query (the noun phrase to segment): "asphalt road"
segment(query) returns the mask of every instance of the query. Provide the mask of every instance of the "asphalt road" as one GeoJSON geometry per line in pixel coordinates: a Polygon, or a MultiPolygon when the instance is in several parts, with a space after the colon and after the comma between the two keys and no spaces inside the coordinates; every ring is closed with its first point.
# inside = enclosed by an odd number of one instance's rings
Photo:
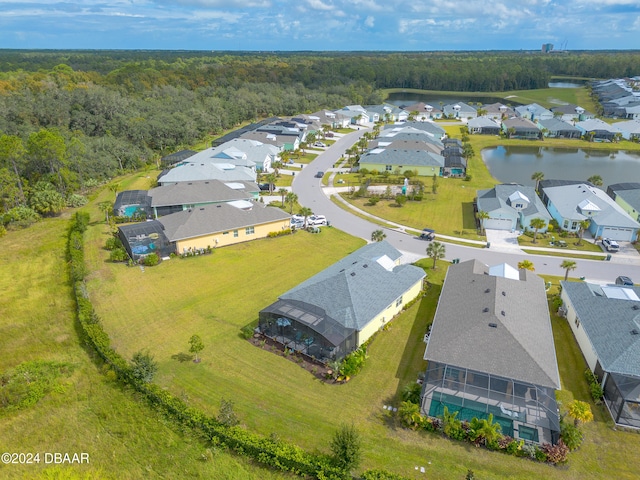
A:
{"type": "MultiPolygon", "coordinates": [[[[294,177],[292,189],[298,195],[299,203],[312,209],[313,213],[325,215],[333,227],[338,228],[350,234],[370,241],[371,233],[375,230],[382,228],[386,235],[386,240],[399,250],[406,254],[409,261],[425,257],[428,243],[412,235],[393,229],[385,228],[354,215],[334,204],[322,190],[321,179],[313,177],[319,171],[327,172],[344,153],[346,149],[352,146],[367,130],[362,128],[340,138],[294,177]]],[[[506,262],[514,266],[522,260],[527,259],[534,263],[536,273],[549,275],[564,276],[565,270],[559,267],[564,258],[554,256],[521,254],[503,251],[499,251],[495,248],[476,248],[443,242],[446,247],[446,260],[457,258],[463,261],[475,258],[488,265],[493,265],[506,262]]],[[[599,260],[573,259],[578,267],[569,273],[571,277],[585,277],[587,281],[613,283],[618,275],[627,275],[636,281],[640,281],[640,264],[624,264],[599,260]]]]}

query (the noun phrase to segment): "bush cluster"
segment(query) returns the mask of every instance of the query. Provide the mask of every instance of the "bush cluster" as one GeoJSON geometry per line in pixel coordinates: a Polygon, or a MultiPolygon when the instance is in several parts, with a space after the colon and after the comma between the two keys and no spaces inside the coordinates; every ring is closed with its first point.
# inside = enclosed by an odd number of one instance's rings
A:
{"type": "Polygon", "coordinates": [[[291,228],[286,228],[286,229],[278,231],[269,232],[267,235],[268,238],[273,238],[285,235],[288,235],[292,233],[292,232],[291,228]]]}
{"type": "Polygon", "coordinates": [[[604,396],[604,391],[597,376],[588,368],[584,372],[586,380],[589,384],[590,390],[591,395],[596,404],[601,404],[604,396]]]}

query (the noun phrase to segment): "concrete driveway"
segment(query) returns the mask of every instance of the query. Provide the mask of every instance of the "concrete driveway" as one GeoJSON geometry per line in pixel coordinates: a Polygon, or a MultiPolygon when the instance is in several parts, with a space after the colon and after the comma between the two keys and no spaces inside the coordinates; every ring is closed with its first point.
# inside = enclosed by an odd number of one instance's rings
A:
{"type": "Polygon", "coordinates": [[[487,238],[487,242],[490,243],[492,249],[496,249],[507,252],[519,253],[523,253],[518,243],[517,238],[521,233],[517,229],[516,231],[487,229],[485,232],[487,238]]]}

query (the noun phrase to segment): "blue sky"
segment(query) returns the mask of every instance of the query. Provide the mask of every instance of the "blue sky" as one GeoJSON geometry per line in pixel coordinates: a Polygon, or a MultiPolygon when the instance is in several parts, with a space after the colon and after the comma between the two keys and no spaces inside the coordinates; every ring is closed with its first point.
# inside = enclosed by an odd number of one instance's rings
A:
{"type": "Polygon", "coordinates": [[[640,49],[640,0],[346,0],[118,0],[32,1],[0,0],[0,48],[226,50],[389,50],[412,51],[445,50],[539,50],[542,43],[554,43],[557,49],[566,42],[567,49],[640,49]]]}

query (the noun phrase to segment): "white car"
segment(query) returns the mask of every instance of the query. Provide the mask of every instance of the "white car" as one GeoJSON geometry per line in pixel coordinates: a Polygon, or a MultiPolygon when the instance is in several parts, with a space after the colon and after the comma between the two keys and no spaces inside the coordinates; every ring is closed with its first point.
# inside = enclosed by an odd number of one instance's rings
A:
{"type": "Polygon", "coordinates": [[[315,147],[321,147],[323,148],[327,146],[325,143],[321,142],[316,142],[312,145],[315,147]]]}
{"type": "Polygon", "coordinates": [[[607,251],[610,252],[618,252],[619,250],[619,244],[614,240],[607,238],[602,239],[602,244],[607,251]]]}
{"type": "Polygon", "coordinates": [[[325,216],[323,215],[313,215],[309,217],[308,216],[307,224],[308,222],[308,226],[312,226],[327,225],[327,221],[325,216]]]}

